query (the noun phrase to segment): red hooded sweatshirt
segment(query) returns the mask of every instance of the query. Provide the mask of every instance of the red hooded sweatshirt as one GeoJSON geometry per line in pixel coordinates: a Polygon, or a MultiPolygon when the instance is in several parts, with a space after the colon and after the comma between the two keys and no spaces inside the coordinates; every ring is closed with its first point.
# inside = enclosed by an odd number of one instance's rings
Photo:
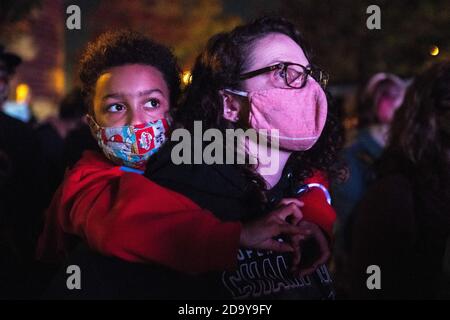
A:
{"type": "MultiPolygon", "coordinates": [[[[37,253],[38,259],[50,261],[63,258],[66,252],[69,239],[74,235],[81,237],[94,250],[109,256],[114,256],[131,262],[158,263],[182,272],[193,273],[220,270],[232,270],[237,263],[241,226],[240,222],[221,222],[210,212],[201,208],[185,196],[160,186],[137,173],[125,171],[119,166],[113,164],[98,152],[86,151],[80,161],[68,172],[64,181],[57,191],[47,212],[45,228],[39,240],[37,253]]],[[[302,210],[305,219],[320,225],[330,236],[335,218],[335,213],[320,190],[314,189],[301,197],[305,204],[302,210]]],[[[306,182],[312,181],[327,185],[326,180],[320,175],[316,175],[306,182]]]]}

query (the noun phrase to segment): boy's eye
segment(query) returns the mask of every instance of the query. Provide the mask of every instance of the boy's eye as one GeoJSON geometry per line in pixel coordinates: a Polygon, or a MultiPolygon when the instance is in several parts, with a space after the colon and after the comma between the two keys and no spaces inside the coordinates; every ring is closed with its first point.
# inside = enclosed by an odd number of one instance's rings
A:
{"type": "Polygon", "coordinates": [[[147,107],[152,108],[158,108],[160,105],[160,101],[157,99],[151,99],[149,100],[145,103],[146,108],[147,107]]]}
{"type": "Polygon", "coordinates": [[[121,104],[112,104],[107,107],[107,111],[110,112],[114,113],[123,111],[124,109],[125,111],[125,106],[121,104]]]}

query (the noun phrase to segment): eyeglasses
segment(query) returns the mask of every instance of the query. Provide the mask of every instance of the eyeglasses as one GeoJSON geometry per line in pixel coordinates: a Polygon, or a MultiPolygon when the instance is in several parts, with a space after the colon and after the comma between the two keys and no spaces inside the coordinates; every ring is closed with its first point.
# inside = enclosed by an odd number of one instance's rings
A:
{"type": "Polygon", "coordinates": [[[321,85],[321,87],[325,89],[327,85],[329,79],[329,75],[327,73],[316,67],[308,66],[306,67],[302,65],[294,63],[286,62],[282,62],[275,65],[270,66],[245,73],[240,76],[240,80],[245,80],[259,75],[265,73],[270,72],[275,70],[279,70],[279,75],[283,78],[285,83],[288,87],[295,88],[303,88],[306,84],[308,76],[310,76],[321,85]]]}

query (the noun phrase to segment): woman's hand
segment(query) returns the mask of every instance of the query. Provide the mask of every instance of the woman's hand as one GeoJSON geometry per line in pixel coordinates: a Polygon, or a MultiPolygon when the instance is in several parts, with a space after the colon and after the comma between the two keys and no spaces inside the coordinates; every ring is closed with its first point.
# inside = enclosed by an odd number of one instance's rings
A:
{"type": "Polygon", "coordinates": [[[298,241],[303,238],[301,234],[303,230],[301,226],[295,225],[300,222],[303,216],[300,207],[304,205],[301,201],[294,199],[290,199],[293,201],[286,202],[270,213],[263,217],[251,222],[244,224],[241,233],[240,242],[241,246],[252,249],[271,250],[278,252],[291,252],[296,254],[292,244],[286,241],[282,242],[275,239],[285,235],[293,237],[298,241]]]}
{"type": "Polygon", "coordinates": [[[291,245],[298,254],[293,254],[292,266],[291,271],[300,276],[311,274],[321,265],[327,262],[330,257],[330,250],[328,241],[323,232],[316,224],[303,220],[296,225],[300,228],[300,233],[291,235],[290,242],[291,240],[291,245]],[[313,261],[305,266],[301,266],[302,254],[302,244],[309,240],[313,241],[317,247],[318,253],[314,257],[313,261]]]}
{"type": "MultiPolygon", "coordinates": [[[[294,198],[283,198],[280,202],[277,207],[279,208],[293,204],[297,206],[299,209],[304,206],[304,203],[298,199],[294,198]]],[[[303,215],[300,210],[300,214],[296,214],[289,216],[284,217],[283,221],[284,220],[289,223],[293,225],[298,225],[299,222],[303,219],[303,215]]],[[[280,218],[282,218],[281,215],[280,218]]]]}

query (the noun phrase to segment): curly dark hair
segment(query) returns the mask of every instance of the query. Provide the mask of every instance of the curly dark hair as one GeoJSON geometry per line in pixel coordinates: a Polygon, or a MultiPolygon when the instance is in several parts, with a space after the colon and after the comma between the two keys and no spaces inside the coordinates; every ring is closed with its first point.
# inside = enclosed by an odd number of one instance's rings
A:
{"type": "Polygon", "coordinates": [[[414,166],[425,165],[426,163],[430,170],[443,161],[449,164],[450,138],[450,61],[445,61],[434,65],[416,78],[407,92],[403,106],[397,111],[392,124],[389,141],[389,149],[394,150],[414,166]],[[441,160],[437,163],[435,162],[437,158],[441,160]]]}
{"type": "Polygon", "coordinates": [[[380,176],[401,173],[411,180],[415,188],[415,196],[421,203],[426,205],[418,218],[425,223],[434,225],[435,230],[441,230],[450,231],[450,218],[448,201],[450,197],[450,59],[435,64],[418,76],[408,90],[403,104],[396,113],[392,122],[388,145],[377,167],[380,176]]]}
{"type": "MultiPolygon", "coordinates": [[[[192,82],[187,88],[181,106],[174,116],[180,125],[191,131],[195,121],[202,121],[202,125],[205,130],[209,128],[216,128],[222,131],[229,129],[244,128],[248,125],[241,122],[234,123],[223,118],[223,101],[218,91],[225,88],[242,89],[242,84],[239,77],[246,69],[249,63],[249,58],[256,42],[271,33],[280,33],[286,35],[295,41],[303,50],[307,59],[311,62],[310,52],[301,34],[292,23],[280,17],[262,17],[248,24],[237,27],[229,33],[221,33],[214,36],[209,40],[205,49],[198,57],[192,72],[192,82]]],[[[320,138],[313,148],[306,152],[294,152],[289,161],[293,164],[294,174],[299,181],[303,181],[312,175],[314,170],[321,170],[330,177],[335,177],[337,172],[334,168],[337,162],[337,155],[342,143],[342,130],[331,106],[324,130],[320,138]]],[[[249,164],[241,166],[243,173],[249,177],[249,181],[256,182],[256,186],[259,191],[264,191],[266,187],[262,178],[249,164]]]]}
{"type": "Polygon", "coordinates": [[[170,91],[170,101],[171,105],[176,105],[180,92],[180,70],[175,57],[169,48],[156,42],[137,32],[126,30],[107,32],[103,33],[95,40],[88,44],[81,58],[79,68],[79,76],[81,81],[83,93],[85,97],[90,112],[92,112],[92,99],[96,82],[102,73],[104,73],[107,69],[128,64],[140,64],[149,65],[156,68],[162,73],[170,91]]]}

